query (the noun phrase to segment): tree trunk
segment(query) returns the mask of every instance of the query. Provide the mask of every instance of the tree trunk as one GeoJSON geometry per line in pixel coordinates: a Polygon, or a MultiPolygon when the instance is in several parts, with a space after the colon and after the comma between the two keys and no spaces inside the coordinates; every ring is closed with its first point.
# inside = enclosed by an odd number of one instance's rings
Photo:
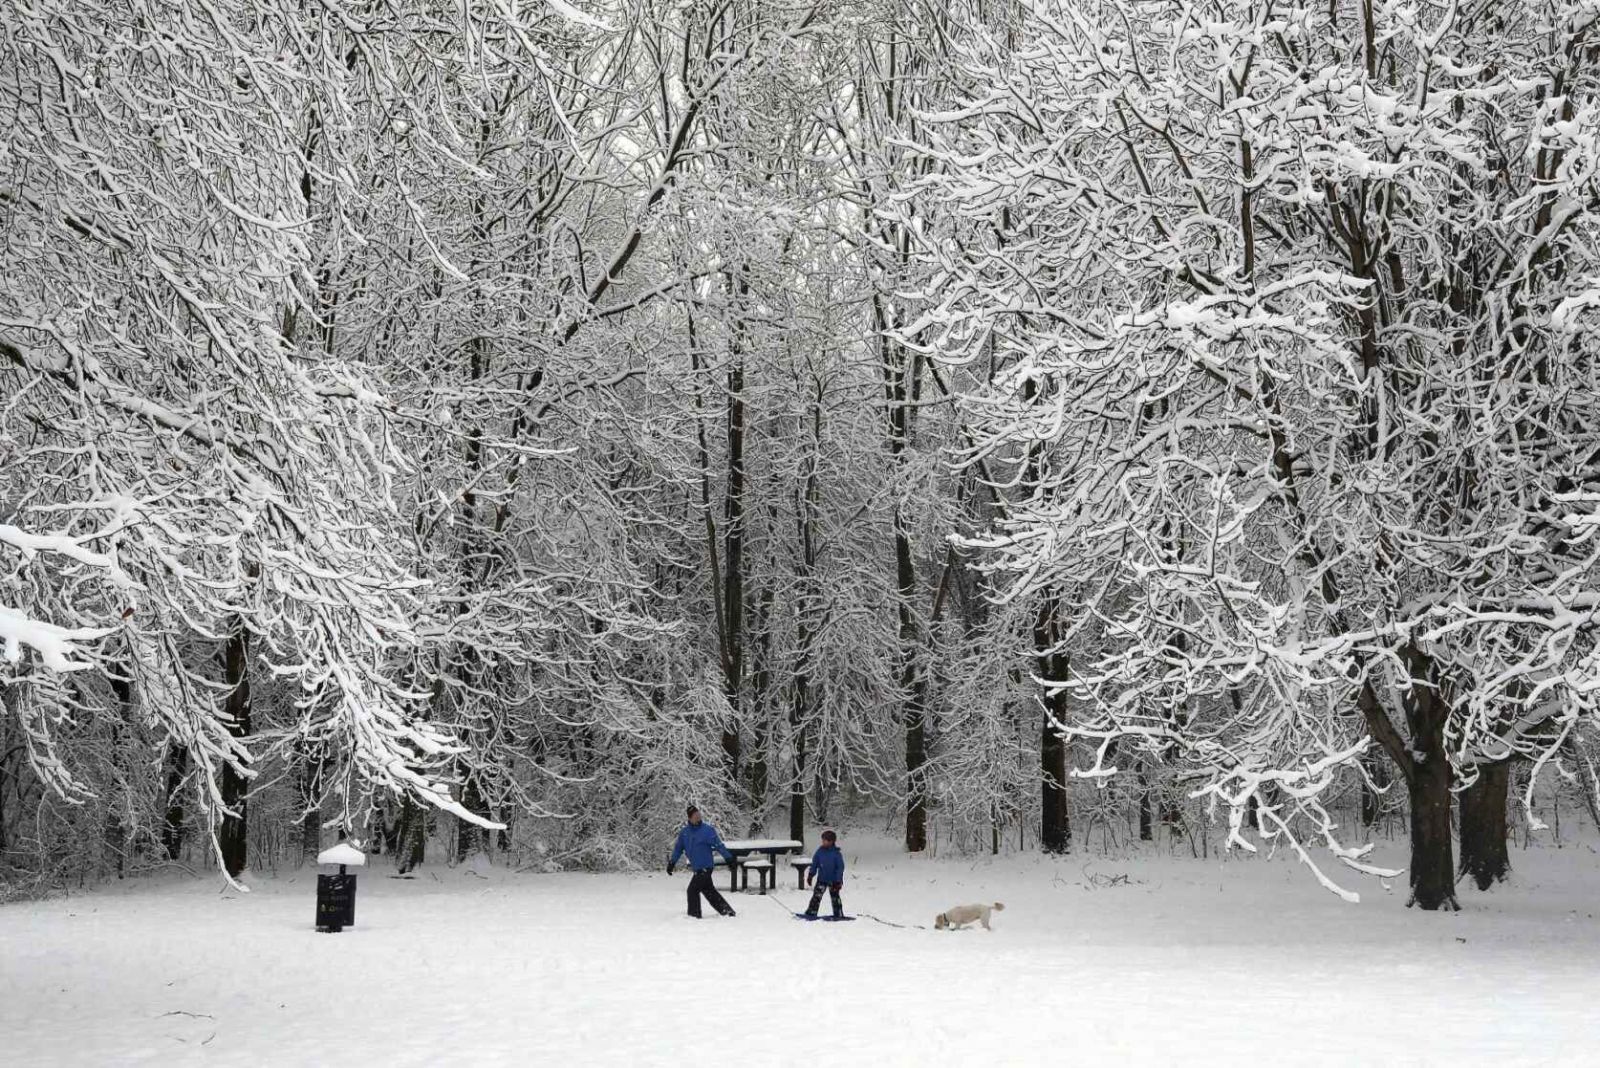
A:
{"type": "Polygon", "coordinates": [[[1044,853],[1065,854],[1071,851],[1071,829],[1067,805],[1066,776],[1066,744],[1060,733],[1047,713],[1045,718],[1041,743],[1041,791],[1042,807],[1041,830],[1041,848],[1044,853]]]}
{"type": "Polygon", "coordinates": [[[1469,875],[1480,890],[1489,890],[1495,882],[1504,881],[1509,874],[1507,803],[1511,768],[1508,760],[1480,767],[1477,781],[1459,793],[1460,874],[1469,875]]]}
{"type": "Polygon", "coordinates": [[[799,660],[794,681],[790,711],[790,739],[792,748],[793,766],[789,800],[789,836],[792,840],[804,842],[808,729],[811,694],[809,664],[811,634],[803,601],[798,624],[799,660]]]}
{"type": "Polygon", "coordinates": [[[900,680],[902,693],[906,694],[904,721],[907,780],[906,789],[905,844],[907,852],[920,852],[927,848],[926,717],[926,679],[920,668],[918,653],[918,632],[912,598],[916,592],[910,537],[900,509],[896,506],[894,527],[899,595],[899,629],[901,665],[900,680]]]}
{"type": "MultiPolygon", "coordinates": [[[[744,718],[744,627],[746,510],[745,489],[746,405],[745,401],[744,326],[742,319],[735,324],[730,343],[730,365],[727,378],[728,403],[727,414],[727,476],[724,499],[724,673],[725,695],[733,722],[722,734],[722,744],[729,782],[737,797],[740,779],[741,740],[740,733],[744,718]]],[[[742,300],[749,291],[748,272],[742,270],[737,295],[742,300]]]]}
{"type": "Polygon", "coordinates": [[[408,796],[403,800],[399,822],[397,861],[397,873],[404,875],[421,866],[425,858],[425,848],[427,837],[427,814],[408,796]]]}
{"type": "Polygon", "coordinates": [[[1455,910],[1459,908],[1454,892],[1455,875],[1451,831],[1451,770],[1441,750],[1418,762],[1409,789],[1411,816],[1411,897],[1408,904],[1427,910],[1455,910]]]}
{"type": "MultiPolygon", "coordinates": [[[[1403,698],[1411,743],[1401,770],[1407,772],[1411,817],[1411,897],[1408,903],[1426,910],[1458,910],[1454,887],[1453,842],[1451,832],[1452,768],[1444,748],[1443,735],[1449,707],[1439,691],[1438,673],[1431,657],[1413,644],[1401,650],[1408,678],[1403,698]]],[[[1376,696],[1367,685],[1363,693],[1375,703],[1376,696]]]]}
{"type": "MultiPolygon", "coordinates": [[[[1041,850],[1048,854],[1064,854],[1071,851],[1071,831],[1067,804],[1066,743],[1058,724],[1065,724],[1067,715],[1065,690],[1046,690],[1043,700],[1044,710],[1040,744],[1041,797],[1041,850]]],[[[1058,600],[1052,591],[1045,596],[1035,623],[1035,646],[1040,676],[1047,681],[1065,682],[1067,659],[1056,647],[1059,640],[1057,621],[1058,600]]]]}
{"type": "Polygon", "coordinates": [[[1140,841],[1153,841],[1153,796],[1143,760],[1136,764],[1136,780],[1138,792],[1138,833],[1140,841]]]}
{"type": "MultiPolygon", "coordinates": [[[[239,876],[247,868],[247,799],[248,779],[231,759],[224,764],[221,782],[221,801],[226,810],[218,834],[218,845],[224,867],[230,876],[239,876]]],[[[251,730],[251,701],[248,665],[248,634],[241,625],[227,640],[224,651],[225,682],[230,688],[225,703],[225,717],[230,734],[236,738],[249,737],[251,730]]]]}
{"type": "Polygon", "coordinates": [[[790,790],[789,809],[789,835],[792,840],[804,842],[805,812],[805,799],[804,774],[806,757],[804,732],[796,732],[794,741],[795,749],[794,780],[790,790]]]}
{"type": "Polygon", "coordinates": [[[790,839],[803,842],[805,821],[805,778],[811,699],[812,649],[815,631],[813,616],[817,602],[816,566],[818,549],[816,535],[820,498],[818,467],[822,438],[823,386],[819,379],[815,384],[806,452],[802,455],[805,475],[797,510],[800,553],[798,564],[798,601],[796,611],[797,651],[790,716],[790,734],[794,763],[790,795],[790,839]]]}

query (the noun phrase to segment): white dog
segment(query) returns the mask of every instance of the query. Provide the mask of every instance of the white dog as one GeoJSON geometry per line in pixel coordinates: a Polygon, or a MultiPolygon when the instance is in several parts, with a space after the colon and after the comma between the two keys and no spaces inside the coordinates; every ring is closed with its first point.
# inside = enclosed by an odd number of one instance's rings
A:
{"type": "Polygon", "coordinates": [[[985,930],[990,930],[990,916],[993,911],[1004,911],[1004,903],[996,902],[991,905],[985,904],[973,904],[957,906],[939,914],[935,919],[935,930],[950,929],[959,929],[977,920],[985,930]]]}

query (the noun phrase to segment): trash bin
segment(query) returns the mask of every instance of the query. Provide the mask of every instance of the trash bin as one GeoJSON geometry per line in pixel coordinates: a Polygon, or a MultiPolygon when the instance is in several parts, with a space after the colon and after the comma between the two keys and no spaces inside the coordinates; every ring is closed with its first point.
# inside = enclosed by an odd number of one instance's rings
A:
{"type": "Polygon", "coordinates": [[[327,933],[337,933],[347,926],[353,926],[357,876],[347,873],[347,866],[365,866],[365,855],[348,843],[341,843],[317,855],[318,865],[338,866],[338,874],[318,874],[316,913],[316,930],[327,933]]]}

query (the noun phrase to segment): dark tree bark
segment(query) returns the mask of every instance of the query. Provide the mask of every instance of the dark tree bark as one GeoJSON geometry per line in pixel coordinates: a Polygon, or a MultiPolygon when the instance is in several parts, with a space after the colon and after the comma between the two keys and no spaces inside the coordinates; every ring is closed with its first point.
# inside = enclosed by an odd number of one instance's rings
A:
{"type": "Polygon", "coordinates": [[[1407,903],[1428,910],[1454,910],[1459,907],[1454,894],[1455,873],[1452,859],[1451,820],[1451,768],[1441,751],[1437,758],[1420,761],[1408,786],[1411,811],[1411,900],[1407,903]]]}
{"type": "Polygon", "coordinates": [[[822,432],[823,384],[819,378],[814,384],[807,448],[803,458],[805,474],[797,510],[800,555],[797,562],[798,600],[796,615],[797,651],[790,711],[790,734],[794,766],[790,789],[789,828],[791,840],[804,842],[805,812],[805,778],[812,693],[811,678],[813,644],[816,632],[819,595],[816,579],[817,557],[817,526],[820,507],[820,483],[818,472],[822,432]]]}
{"type": "Polygon", "coordinates": [[[1437,674],[1432,658],[1411,644],[1402,650],[1402,658],[1411,679],[1403,698],[1412,747],[1401,767],[1407,772],[1411,817],[1411,900],[1407,903],[1425,910],[1457,910],[1451,819],[1453,772],[1442,738],[1448,711],[1447,703],[1439,692],[1437,674]]]}
{"type": "Polygon", "coordinates": [[[1138,793],[1138,833],[1140,841],[1153,841],[1153,799],[1145,764],[1141,759],[1136,765],[1136,778],[1138,793]]]}
{"type": "MultiPolygon", "coordinates": [[[[1041,797],[1041,850],[1048,854],[1066,854],[1071,850],[1071,831],[1067,804],[1066,743],[1057,724],[1064,724],[1067,718],[1066,693],[1063,689],[1048,690],[1043,698],[1044,710],[1040,744],[1041,797]]],[[[1044,598],[1035,622],[1034,636],[1039,675],[1047,681],[1065,682],[1068,668],[1067,657],[1059,651],[1058,599],[1052,590],[1044,598]]]]}
{"type": "Polygon", "coordinates": [[[8,775],[7,768],[14,759],[21,759],[23,745],[12,741],[11,725],[14,721],[12,703],[12,687],[0,681],[0,854],[8,848],[8,819],[6,813],[6,799],[8,775]]]}
{"type": "Polygon", "coordinates": [[[397,872],[402,875],[411,872],[424,862],[427,836],[427,814],[409,795],[403,800],[399,821],[398,841],[396,854],[397,872]]]}
{"type": "Polygon", "coordinates": [[[1411,682],[1403,697],[1410,742],[1401,737],[1382,705],[1370,679],[1363,681],[1356,697],[1371,735],[1379,742],[1407,784],[1410,813],[1410,875],[1411,895],[1407,905],[1427,910],[1455,910],[1459,908],[1454,892],[1453,844],[1450,826],[1452,771],[1442,740],[1447,708],[1438,691],[1431,658],[1410,645],[1401,652],[1411,682]]]}
{"type": "Polygon", "coordinates": [[[7,829],[7,820],[5,804],[5,797],[7,785],[7,777],[6,768],[11,753],[4,748],[4,736],[0,734],[0,854],[8,848],[7,829]]]}
{"type": "MultiPolygon", "coordinates": [[[[224,867],[230,876],[238,876],[246,869],[248,860],[247,805],[248,780],[231,759],[224,766],[221,779],[221,800],[227,810],[218,832],[218,845],[224,867]]],[[[225,703],[225,717],[230,734],[239,739],[251,734],[251,697],[248,664],[248,634],[241,624],[226,641],[224,649],[224,677],[229,690],[225,703]]]]}
{"type": "Polygon", "coordinates": [[[919,852],[927,848],[926,815],[927,789],[926,707],[927,693],[925,674],[920,670],[919,638],[912,598],[915,593],[915,579],[909,533],[897,506],[894,526],[897,569],[900,652],[902,663],[900,674],[901,691],[907,695],[904,716],[907,787],[905,830],[905,845],[908,852],[919,852]]]}
{"type": "Polygon", "coordinates": [[[1459,793],[1460,875],[1468,875],[1480,890],[1488,890],[1497,882],[1506,880],[1510,872],[1507,809],[1511,765],[1507,760],[1480,767],[1477,780],[1459,793]]]}

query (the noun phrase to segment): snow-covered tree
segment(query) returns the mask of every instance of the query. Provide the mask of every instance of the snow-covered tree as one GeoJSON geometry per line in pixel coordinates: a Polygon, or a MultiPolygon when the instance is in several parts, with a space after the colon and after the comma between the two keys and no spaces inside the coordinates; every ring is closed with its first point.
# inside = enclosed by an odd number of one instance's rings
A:
{"type": "Polygon", "coordinates": [[[924,293],[938,305],[904,332],[934,354],[996,376],[971,407],[984,428],[970,455],[1008,470],[1027,492],[980,542],[1017,598],[1051,591],[1071,600],[1060,646],[1093,649],[1045,685],[1081,694],[1067,732],[1099,747],[1084,776],[1105,776],[1136,750],[1204,773],[1202,791],[1227,803],[1237,844],[1247,803],[1259,804],[1264,835],[1301,843],[1300,814],[1342,861],[1362,868],[1317,798],[1373,739],[1400,770],[1411,795],[1413,900],[1424,909],[1454,906],[1450,793],[1508,754],[1543,762],[1593,707],[1595,648],[1590,620],[1594,559],[1593,340],[1577,325],[1594,304],[1596,74],[1589,56],[1595,14],[1587,4],[1373,4],[1051,2],[985,24],[974,7],[964,47],[966,90],[927,115],[926,150],[942,164],[919,195],[954,208],[920,246],[939,272],[924,293]]]}

